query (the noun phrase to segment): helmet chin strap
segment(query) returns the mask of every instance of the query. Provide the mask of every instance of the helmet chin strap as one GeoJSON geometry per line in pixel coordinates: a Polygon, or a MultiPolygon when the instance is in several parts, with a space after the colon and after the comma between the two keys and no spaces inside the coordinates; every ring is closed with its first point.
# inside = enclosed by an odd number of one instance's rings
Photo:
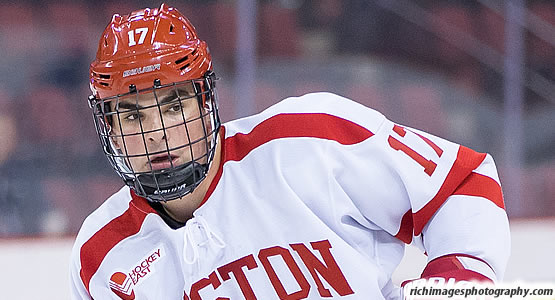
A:
{"type": "Polygon", "coordinates": [[[137,194],[153,202],[168,201],[180,198],[192,192],[205,177],[208,170],[208,164],[202,164],[195,162],[189,162],[173,169],[169,172],[166,170],[154,171],[150,173],[142,174],[138,175],[134,182],[134,189],[137,194]]]}

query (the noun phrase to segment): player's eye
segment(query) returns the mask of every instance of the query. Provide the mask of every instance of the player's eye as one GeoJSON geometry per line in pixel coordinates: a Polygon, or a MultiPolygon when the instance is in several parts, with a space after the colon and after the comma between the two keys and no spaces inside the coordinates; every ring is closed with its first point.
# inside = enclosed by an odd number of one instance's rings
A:
{"type": "Polygon", "coordinates": [[[137,112],[136,113],[132,113],[128,114],[125,116],[124,115],[124,120],[130,121],[134,121],[139,119],[143,115],[137,112]]]}
{"type": "Polygon", "coordinates": [[[168,107],[167,111],[172,112],[180,112],[182,110],[182,106],[181,106],[180,102],[173,104],[168,107]]]}

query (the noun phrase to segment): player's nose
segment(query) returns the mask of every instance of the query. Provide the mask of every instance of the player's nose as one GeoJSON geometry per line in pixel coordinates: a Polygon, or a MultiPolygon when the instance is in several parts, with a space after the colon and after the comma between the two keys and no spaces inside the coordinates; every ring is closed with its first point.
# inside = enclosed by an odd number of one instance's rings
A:
{"type": "Polygon", "coordinates": [[[157,129],[159,130],[156,130],[147,134],[147,140],[152,143],[153,142],[155,143],[167,140],[167,138],[165,130],[161,129],[157,129]]]}
{"type": "Polygon", "coordinates": [[[159,143],[167,140],[167,129],[164,123],[160,118],[159,114],[151,114],[150,117],[145,120],[144,124],[145,140],[150,143],[159,143]]]}

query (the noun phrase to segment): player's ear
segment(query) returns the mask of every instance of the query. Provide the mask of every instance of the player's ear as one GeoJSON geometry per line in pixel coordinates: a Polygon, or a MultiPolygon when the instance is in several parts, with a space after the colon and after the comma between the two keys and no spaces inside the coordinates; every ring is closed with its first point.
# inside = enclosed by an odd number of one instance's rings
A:
{"type": "Polygon", "coordinates": [[[121,150],[120,142],[119,141],[118,142],[119,138],[112,137],[111,140],[112,138],[112,142],[114,146],[115,146],[117,150],[121,150]]]}

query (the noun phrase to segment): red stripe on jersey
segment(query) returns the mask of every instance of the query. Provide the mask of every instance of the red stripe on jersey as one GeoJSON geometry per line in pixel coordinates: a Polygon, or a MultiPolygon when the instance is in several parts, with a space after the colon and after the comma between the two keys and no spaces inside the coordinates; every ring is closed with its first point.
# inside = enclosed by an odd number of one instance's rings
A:
{"type": "Polygon", "coordinates": [[[240,161],[252,150],[270,141],[281,138],[300,137],[309,137],[333,140],[344,145],[350,145],[359,143],[374,135],[374,134],[367,129],[350,121],[332,115],[321,113],[286,113],[276,115],[266,120],[255,126],[251,132],[247,134],[239,133],[225,140],[229,146],[225,153],[226,161],[240,161]]]}
{"type": "Polygon", "coordinates": [[[457,157],[452,167],[439,190],[432,200],[429,201],[425,206],[415,213],[413,214],[414,232],[415,235],[419,235],[422,231],[424,227],[431,218],[446,200],[461,184],[482,162],[486,158],[486,153],[480,153],[463,146],[459,146],[457,157]]]}
{"type": "Polygon", "coordinates": [[[469,175],[455,191],[453,194],[456,195],[461,195],[476,196],[483,197],[493,202],[494,204],[503,209],[505,208],[504,203],[501,187],[495,180],[487,176],[473,172],[469,175]]]}
{"type": "Polygon", "coordinates": [[[122,240],[139,232],[145,218],[150,213],[155,213],[155,210],[145,201],[148,201],[136,195],[132,190],[131,193],[132,199],[129,204],[129,207],[123,214],[112,220],[97,232],[86,242],[82,246],[80,252],[81,269],[79,274],[88,292],[91,278],[95,274],[103,260],[109,251],[122,240]]]}
{"type": "Polygon", "coordinates": [[[407,244],[409,244],[412,242],[413,232],[413,217],[412,210],[408,210],[403,216],[401,222],[400,228],[398,232],[395,236],[398,239],[402,241],[407,244]]]}
{"type": "MultiPolygon", "coordinates": [[[[223,164],[228,161],[240,161],[249,153],[256,148],[270,141],[281,138],[302,137],[309,137],[333,140],[344,145],[349,145],[359,143],[375,135],[367,129],[350,121],[332,115],[321,113],[282,113],[274,116],[262,122],[254,127],[248,134],[238,133],[228,138],[222,143],[220,167],[205,196],[200,205],[204,204],[210,196],[216,187],[222,175],[223,169],[223,164]]],[[[222,125],[222,138],[226,129],[222,125]]]]}

